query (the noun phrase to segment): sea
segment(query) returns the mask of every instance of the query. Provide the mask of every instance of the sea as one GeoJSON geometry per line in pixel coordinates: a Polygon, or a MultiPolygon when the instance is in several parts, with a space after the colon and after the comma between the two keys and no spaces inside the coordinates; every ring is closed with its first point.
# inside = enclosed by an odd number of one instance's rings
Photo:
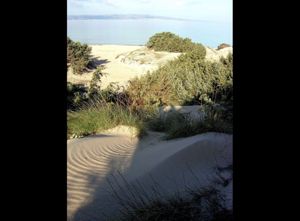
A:
{"type": "Polygon", "coordinates": [[[133,45],[142,45],[146,44],[149,38],[156,33],[161,32],[171,32],[180,36],[189,38],[193,41],[210,47],[215,48],[222,43],[226,43],[232,45],[232,22],[208,21],[182,20],[152,19],[67,19],[67,35],[73,40],[88,44],[110,44],[133,45]]]}

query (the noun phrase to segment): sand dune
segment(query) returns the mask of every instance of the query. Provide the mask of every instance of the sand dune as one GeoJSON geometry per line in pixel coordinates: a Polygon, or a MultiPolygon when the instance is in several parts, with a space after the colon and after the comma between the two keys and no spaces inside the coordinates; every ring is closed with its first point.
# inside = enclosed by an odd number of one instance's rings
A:
{"type": "MultiPolygon", "coordinates": [[[[105,68],[103,72],[106,73],[101,79],[101,86],[104,88],[108,86],[111,82],[117,82],[121,86],[127,85],[129,79],[138,76],[145,74],[149,71],[156,70],[159,66],[164,64],[168,61],[173,59],[177,57],[180,53],[159,52],[155,52],[148,49],[144,46],[111,45],[90,45],[92,49],[92,57],[97,60],[97,64],[102,64],[105,68]]],[[[87,85],[92,78],[92,72],[81,75],[74,75],[70,69],[67,76],[67,80],[72,83],[79,83],[87,85]]]]}
{"type": "Polygon", "coordinates": [[[218,50],[208,47],[206,47],[206,59],[212,61],[214,61],[218,60],[222,57],[226,57],[229,53],[233,53],[233,49],[232,47],[228,47],[218,50]]]}
{"type": "MultiPolygon", "coordinates": [[[[151,184],[153,184],[153,179],[159,183],[162,189],[166,189],[169,191],[163,191],[166,195],[174,191],[180,189],[187,184],[201,186],[211,182],[216,167],[225,167],[232,163],[232,136],[219,133],[210,133],[184,138],[167,141],[162,139],[163,133],[152,132],[146,137],[141,140],[126,133],[126,127],[120,129],[112,130],[108,133],[90,136],[80,139],[75,139],[68,141],[68,173],[67,177],[68,191],[68,220],[80,221],[96,220],[106,220],[104,214],[111,216],[117,212],[118,205],[111,194],[111,189],[106,181],[116,177],[122,185],[121,179],[117,177],[118,171],[125,177],[128,182],[133,184],[138,180],[144,187],[146,191],[151,189],[151,184]],[[194,171],[194,174],[189,171],[194,171]]],[[[231,184],[226,189],[227,196],[231,198],[231,184]]],[[[121,191],[121,194],[126,194],[126,191],[121,191]]]]}
{"type": "MultiPolygon", "coordinates": [[[[152,72],[169,61],[177,58],[181,53],[160,52],[156,52],[148,49],[144,46],[113,45],[90,45],[92,49],[92,57],[96,60],[98,65],[103,65],[105,68],[104,73],[106,73],[101,79],[101,87],[103,88],[107,87],[110,83],[115,82],[121,86],[125,86],[128,84],[128,80],[132,79],[133,77],[140,76],[147,73],[148,71],[152,72]]],[[[70,69],[67,75],[67,81],[72,83],[89,85],[90,80],[92,79],[92,75],[93,71],[91,71],[82,75],[74,75],[70,69]]],[[[216,50],[208,47],[206,47],[206,53],[207,51],[206,59],[211,61],[217,60],[222,56],[226,56],[230,52],[232,52],[232,47],[225,48],[220,50],[216,50]]]]}

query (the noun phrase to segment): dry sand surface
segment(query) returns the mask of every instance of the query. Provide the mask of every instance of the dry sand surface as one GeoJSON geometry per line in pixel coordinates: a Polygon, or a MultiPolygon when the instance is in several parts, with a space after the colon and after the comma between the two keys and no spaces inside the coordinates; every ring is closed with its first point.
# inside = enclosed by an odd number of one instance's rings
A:
{"type": "Polygon", "coordinates": [[[232,47],[228,47],[218,50],[208,47],[206,47],[206,59],[212,61],[214,61],[218,60],[222,57],[226,57],[229,53],[233,53],[233,49],[232,47]]]}
{"type": "MultiPolygon", "coordinates": [[[[78,221],[107,220],[106,216],[116,215],[119,207],[114,197],[112,197],[111,190],[108,181],[110,181],[115,188],[118,182],[122,187],[121,191],[116,191],[121,195],[129,195],[128,187],[122,181],[119,175],[119,171],[130,184],[134,184],[138,180],[144,188],[146,192],[150,190],[156,182],[159,183],[159,188],[166,195],[173,193],[176,190],[180,190],[185,185],[201,187],[209,184],[214,178],[216,167],[225,167],[232,164],[232,135],[217,133],[208,133],[185,138],[176,139],[167,141],[162,139],[163,133],[149,132],[149,135],[142,139],[132,136],[132,130],[122,126],[108,132],[79,139],[68,140],[68,147],[67,176],[68,194],[67,200],[68,204],[68,220],[78,221]]],[[[231,208],[232,186],[232,182],[223,190],[229,200],[229,205],[231,208]]]]}
{"type": "MultiPolygon", "coordinates": [[[[101,85],[103,89],[113,82],[117,82],[121,86],[126,86],[129,80],[136,76],[140,76],[150,71],[150,72],[156,70],[159,66],[163,65],[170,60],[176,59],[181,53],[159,52],[155,52],[146,48],[145,46],[112,45],[90,45],[92,48],[92,56],[96,61],[97,65],[103,65],[105,68],[103,72],[107,74],[101,78],[101,85]]],[[[70,69],[67,76],[67,80],[72,83],[78,83],[88,85],[92,77],[92,71],[81,75],[74,75],[70,69]]],[[[226,56],[230,52],[232,52],[232,47],[225,48],[220,50],[216,50],[211,48],[206,47],[207,53],[206,59],[211,60],[218,60],[222,56],[226,56]]]]}
{"type": "MultiPolygon", "coordinates": [[[[102,82],[101,85],[104,88],[108,86],[111,82],[117,82],[119,86],[124,86],[127,84],[128,80],[134,77],[139,76],[144,74],[148,71],[152,71],[158,68],[159,66],[164,64],[168,61],[174,59],[181,53],[156,52],[149,50],[144,46],[137,46],[115,45],[90,45],[92,48],[92,54],[93,58],[97,59],[98,65],[102,64],[105,68],[103,72],[106,73],[101,79],[102,82]]],[[[74,75],[70,70],[68,73],[68,81],[73,83],[77,83],[88,84],[92,77],[92,72],[81,75],[74,75]]]]}

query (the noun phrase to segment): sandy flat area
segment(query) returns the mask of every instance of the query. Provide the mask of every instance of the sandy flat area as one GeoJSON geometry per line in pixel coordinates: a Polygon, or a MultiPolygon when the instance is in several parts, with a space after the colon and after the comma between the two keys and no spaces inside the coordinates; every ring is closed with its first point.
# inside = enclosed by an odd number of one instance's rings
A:
{"type": "MultiPolygon", "coordinates": [[[[92,57],[97,60],[97,63],[105,67],[104,71],[105,75],[101,79],[101,85],[103,89],[113,82],[117,82],[121,86],[127,85],[129,79],[138,76],[145,74],[148,71],[152,71],[158,68],[159,66],[164,64],[168,61],[174,59],[181,53],[155,52],[156,57],[155,58],[143,56],[147,59],[145,63],[134,62],[134,58],[131,59],[132,63],[127,60],[124,61],[124,56],[138,56],[146,51],[147,55],[152,51],[148,49],[144,46],[138,46],[116,45],[90,45],[92,49],[92,57]],[[134,51],[137,54],[129,54],[134,51]]],[[[69,82],[76,83],[88,84],[92,77],[92,72],[81,75],[74,75],[69,69],[67,79],[69,82]]]]}
{"type": "MultiPolygon", "coordinates": [[[[213,179],[217,167],[225,167],[232,164],[232,135],[217,133],[208,133],[185,138],[176,139],[167,141],[162,139],[163,133],[151,132],[144,139],[139,139],[132,135],[132,131],[123,126],[121,126],[109,132],[78,139],[68,140],[67,176],[68,194],[67,200],[68,204],[68,220],[77,221],[105,220],[113,214],[116,215],[119,208],[117,201],[113,196],[111,186],[115,187],[116,191],[122,196],[129,197],[128,185],[133,185],[137,182],[143,186],[143,191],[150,192],[155,183],[159,183],[159,188],[165,196],[181,189],[186,185],[199,187],[208,185],[213,179]],[[129,184],[124,183],[124,178],[127,183],[129,184]]],[[[232,181],[224,190],[229,202],[231,208],[232,186],[232,181]]]]}
{"type": "MultiPolygon", "coordinates": [[[[110,83],[115,82],[121,86],[125,86],[128,84],[128,80],[132,79],[133,77],[140,76],[147,73],[155,70],[169,61],[177,58],[181,53],[159,52],[155,52],[146,48],[145,46],[112,45],[90,45],[92,49],[92,58],[96,60],[97,65],[103,65],[105,68],[103,72],[106,73],[101,79],[101,87],[103,88],[107,87],[110,83]]],[[[85,73],[82,75],[74,75],[70,69],[67,75],[67,81],[72,83],[83,84],[88,85],[92,77],[92,71],[85,73]]],[[[207,54],[206,58],[209,60],[218,60],[222,56],[226,56],[230,52],[232,52],[232,47],[225,48],[220,50],[217,50],[207,47],[206,46],[207,54]]]]}

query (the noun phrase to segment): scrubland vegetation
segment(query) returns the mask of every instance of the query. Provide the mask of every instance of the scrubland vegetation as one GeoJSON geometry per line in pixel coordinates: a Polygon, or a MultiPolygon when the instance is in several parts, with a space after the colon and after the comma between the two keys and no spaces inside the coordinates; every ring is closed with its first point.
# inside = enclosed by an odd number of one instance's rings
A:
{"type": "MultiPolygon", "coordinates": [[[[193,43],[190,39],[184,39],[174,34],[166,32],[156,34],[150,38],[147,47],[158,51],[181,52],[182,54],[175,60],[169,62],[155,71],[131,80],[128,87],[123,91],[114,83],[104,89],[99,86],[103,75],[101,66],[93,72],[93,77],[88,87],[83,85],[67,84],[67,134],[68,138],[80,137],[95,133],[121,125],[132,126],[136,128],[140,137],[146,134],[147,129],[166,133],[165,139],[170,139],[190,136],[207,132],[217,132],[232,133],[233,79],[233,58],[231,54],[217,62],[205,61],[205,48],[200,44],[193,43]],[[167,105],[196,105],[201,105],[204,115],[204,119],[195,119],[186,114],[174,113],[163,116],[158,111],[159,107],[167,105]]],[[[155,198],[145,201],[145,194],[134,189],[132,193],[135,197],[135,201],[118,198],[123,206],[122,216],[117,220],[132,221],[168,220],[226,221],[233,220],[232,211],[225,208],[223,197],[217,189],[210,187],[196,190],[186,189],[184,195],[176,195],[165,198],[155,198]]],[[[68,66],[77,74],[84,74],[91,62],[90,49],[87,45],[74,42],[68,38],[68,66]]],[[[221,44],[219,49],[227,45],[221,44]]]]}
{"type": "Polygon", "coordinates": [[[157,115],[148,122],[148,126],[151,130],[164,132],[167,134],[165,139],[171,139],[181,137],[186,137],[207,132],[215,132],[232,133],[232,116],[226,111],[217,107],[207,105],[202,107],[202,111],[207,115],[202,119],[195,119],[188,115],[175,112],[164,116],[157,115]]]}
{"type": "MultiPolygon", "coordinates": [[[[113,84],[105,89],[99,87],[102,75],[102,67],[98,68],[95,72],[89,88],[79,85],[68,84],[68,137],[82,136],[94,133],[120,125],[136,126],[142,135],[148,129],[165,132],[167,139],[189,136],[210,131],[232,133],[232,95],[233,91],[232,72],[232,65],[233,59],[231,54],[217,62],[205,61],[205,48],[200,44],[193,43],[190,39],[184,39],[174,34],[167,32],[162,32],[151,37],[146,46],[155,50],[183,52],[178,58],[169,62],[155,71],[131,80],[128,87],[122,91],[113,84]],[[173,114],[166,118],[162,118],[157,111],[158,107],[165,105],[195,105],[193,104],[203,105],[206,117],[202,120],[193,120],[183,114],[173,114]]],[[[76,43],[68,38],[68,63],[78,73],[82,73],[90,61],[90,47],[76,43]]]]}
{"type": "Polygon", "coordinates": [[[198,43],[194,43],[188,38],[182,38],[172,33],[168,32],[162,32],[156,34],[151,37],[150,38],[146,45],[148,48],[153,49],[156,51],[180,52],[188,52],[194,50],[198,51],[198,52],[201,56],[205,57],[206,50],[205,49],[202,45],[198,43]]]}
{"type": "Polygon", "coordinates": [[[182,55],[177,59],[168,63],[156,71],[134,79],[130,83],[128,90],[129,95],[133,98],[133,103],[140,104],[147,106],[156,105],[177,105],[200,104],[210,104],[228,100],[232,94],[232,54],[218,62],[211,63],[213,62],[206,61],[199,56],[196,52],[192,51],[182,55]]]}
{"type": "Polygon", "coordinates": [[[91,48],[86,44],[80,44],[82,43],[72,41],[70,38],[67,38],[67,61],[68,67],[72,68],[73,73],[76,74],[83,74],[87,69],[91,61],[91,48]]]}

